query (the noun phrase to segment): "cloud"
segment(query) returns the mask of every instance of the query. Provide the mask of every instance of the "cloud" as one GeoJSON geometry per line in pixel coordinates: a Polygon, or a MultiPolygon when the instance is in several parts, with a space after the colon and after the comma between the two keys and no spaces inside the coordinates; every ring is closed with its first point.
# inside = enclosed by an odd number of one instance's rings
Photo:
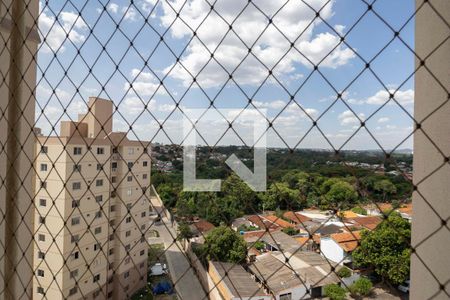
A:
{"type": "Polygon", "coordinates": [[[88,27],[84,20],[75,12],[61,11],[57,16],[58,20],[50,14],[49,10],[45,9],[40,5],[41,12],[39,16],[39,31],[41,35],[42,45],[40,49],[45,53],[49,53],[57,51],[62,52],[66,50],[65,42],[77,44],[82,42],[86,39],[84,32],[88,27]]]}
{"type": "Polygon", "coordinates": [[[338,119],[341,125],[345,126],[346,125],[351,125],[359,123],[362,121],[364,121],[365,117],[364,113],[362,113],[358,114],[358,117],[351,111],[350,110],[346,110],[338,116],[338,119]]]}
{"type": "Polygon", "coordinates": [[[258,108],[264,108],[279,109],[283,108],[286,104],[287,103],[281,100],[274,100],[276,101],[265,102],[255,101],[251,102],[258,108]]]}
{"type": "Polygon", "coordinates": [[[115,14],[118,13],[119,9],[119,5],[115,3],[109,3],[107,6],[107,10],[110,12],[115,14]]]}
{"type": "MultiPolygon", "coordinates": [[[[370,97],[366,100],[366,103],[369,104],[379,105],[383,104],[389,100],[390,93],[394,94],[394,98],[399,104],[404,105],[409,105],[414,103],[414,90],[410,89],[403,91],[400,90],[396,91],[394,89],[390,89],[388,93],[386,90],[381,90],[379,91],[374,95],[370,97]]],[[[390,103],[394,103],[391,99],[390,103]]]]}
{"type": "Polygon", "coordinates": [[[124,13],[124,20],[132,21],[136,21],[137,19],[137,13],[134,7],[130,6],[125,6],[123,7],[122,8],[122,13],[124,13]]]}
{"type": "Polygon", "coordinates": [[[391,119],[387,117],[382,117],[377,120],[378,123],[385,123],[389,121],[391,119]]]}
{"type": "Polygon", "coordinates": [[[296,71],[295,64],[300,63],[312,68],[308,60],[316,64],[326,57],[320,66],[332,68],[336,68],[349,62],[354,55],[350,49],[344,47],[340,42],[339,37],[327,32],[314,35],[313,31],[321,21],[315,19],[315,13],[309,6],[320,11],[322,19],[328,20],[333,14],[332,8],[334,1],[320,0],[310,0],[307,5],[303,2],[288,1],[281,9],[277,1],[265,0],[258,2],[258,9],[239,0],[232,0],[215,3],[213,12],[205,0],[169,0],[161,3],[162,13],[160,19],[163,26],[169,29],[173,38],[180,39],[191,37],[193,28],[196,32],[196,37],[189,43],[186,53],[177,64],[169,66],[165,71],[173,69],[168,76],[180,80],[186,87],[191,83],[193,75],[201,87],[217,87],[225,84],[231,73],[238,84],[249,85],[260,85],[268,75],[267,68],[272,69],[275,76],[294,75],[296,71]],[[273,22],[276,26],[268,25],[268,19],[259,9],[269,16],[273,16],[273,22]],[[290,41],[295,41],[295,46],[302,52],[304,56],[293,50],[290,41]],[[252,55],[248,54],[248,48],[252,44],[252,55]],[[229,31],[229,26],[232,22],[233,32],[229,31]],[[280,33],[278,29],[286,35],[290,42],[280,33]],[[212,61],[210,52],[214,52],[214,58],[212,61]],[[326,56],[333,49],[332,53],[326,56]]]}
{"type": "Polygon", "coordinates": [[[126,82],[124,85],[124,90],[131,94],[136,94],[141,97],[146,96],[152,96],[155,94],[165,94],[166,92],[164,88],[153,74],[149,72],[140,71],[139,69],[132,69],[130,73],[131,77],[130,78],[130,82],[126,82]]]}

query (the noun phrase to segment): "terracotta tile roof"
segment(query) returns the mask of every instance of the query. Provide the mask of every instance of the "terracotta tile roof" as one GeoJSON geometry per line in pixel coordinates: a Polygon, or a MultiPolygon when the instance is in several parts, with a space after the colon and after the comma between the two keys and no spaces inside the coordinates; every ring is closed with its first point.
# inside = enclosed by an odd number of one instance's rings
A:
{"type": "Polygon", "coordinates": [[[360,231],[353,231],[355,232],[347,233],[341,233],[333,234],[330,236],[334,241],[340,245],[342,249],[343,249],[347,252],[350,252],[354,250],[358,246],[358,242],[361,238],[361,236],[360,231]]]}
{"type": "Polygon", "coordinates": [[[366,217],[360,217],[349,219],[355,224],[357,224],[361,226],[370,230],[372,230],[376,228],[382,221],[383,220],[379,217],[375,216],[368,216],[366,217]]]}
{"type": "Polygon", "coordinates": [[[336,214],[342,218],[354,218],[359,217],[359,215],[350,210],[345,210],[347,211],[341,211],[336,214]]]}
{"type": "Polygon", "coordinates": [[[266,219],[265,217],[257,215],[250,215],[252,216],[248,216],[247,219],[261,229],[267,229],[265,228],[272,229],[276,229],[280,227],[280,226],[266,219]]]}
{"type": "Polygon", "coordinates": [[[408,204],[403,205],[397,210],[401,213],[402,213],[406,214],[411,215],[413,214],[413,210],[412,203],[408,203],[408,204]]]}
{"type": "Polygon", "coordinates": [[[292,224],[274,215],[268,215],[270,216],[265,216],[265,220],[266,219],[275,224],[283,228],[294,227],[292,224]]]}
{"type": "Polygon", "coordinates": [[[203,219],[200,219],[200,220],[192,224],[199,232],[204,233],[205,233],[215,228],[215,226],[211,223],[203,219]]]}
{"type": "Polygon", "coordinates": [[[301,224],[305,222],[310,221],[311,219],[299,213],[297,213],[292,211],[288,211],[283,214],[283,217],[287,219],[296,224],[301,224]]]}
{"type": "Polygon", "coordinates": [[[377,203],[376,206],[382,211],[380,212],[385,212],[389,211],[393,209],[392,204],[388,203],[377,203]]]}

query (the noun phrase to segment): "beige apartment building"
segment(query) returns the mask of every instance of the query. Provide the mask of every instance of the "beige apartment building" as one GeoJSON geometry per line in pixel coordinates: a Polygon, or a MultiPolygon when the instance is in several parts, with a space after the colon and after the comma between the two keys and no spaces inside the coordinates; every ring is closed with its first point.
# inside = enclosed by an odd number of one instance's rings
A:
{"type": "Polygon", "coordinates": [[[124,132],[112,132],[113,101],[91,97],[89,101],[89,112],[79,116],[78,122],[66,121],[61,122],[60,136],[39,136],[36,145],[37,157],[35,165],[36,169],[36,188],[34,230],[35,228],[33,299],[126,299],[145,286],[147,281],[147,253],[148,247],[145,234],[148,230],[150,203],[149,198],[150,188],[150,142],[130,141],[124,132]]]}

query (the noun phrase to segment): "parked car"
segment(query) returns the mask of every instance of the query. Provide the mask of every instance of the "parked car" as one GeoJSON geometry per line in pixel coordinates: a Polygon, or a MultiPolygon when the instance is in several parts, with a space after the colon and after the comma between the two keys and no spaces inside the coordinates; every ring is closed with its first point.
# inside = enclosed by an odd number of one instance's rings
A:
{"type": "Polygon", "coordinates": [[[150,268],[150,275],[153,276],[159,276],[165,274],[167,274],[167,269],[166,264],[156,263],[150,268]]]}
{"type": "Polygon", "coordinates": [[[403,284],[399,285],[398,288],[399,290],[405,293],[409,293],[410,287],[410,280],[406,280],[403,284]]]}

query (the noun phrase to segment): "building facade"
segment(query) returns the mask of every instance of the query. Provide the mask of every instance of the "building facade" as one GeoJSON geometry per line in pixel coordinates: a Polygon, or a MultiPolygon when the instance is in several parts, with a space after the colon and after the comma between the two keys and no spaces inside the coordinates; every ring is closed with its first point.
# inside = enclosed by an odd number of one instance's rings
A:
{"type": "Polygon", "coordinates": [[[126,299],[145,286],[147,281],[147,256],[148,246],[146,236],[149,224],[150,195],[150,142],[134,141],[128,140],[126,133],[112,131],[113,102],[109,100],[90,97],[88,113],[79,116],[78,121],[74,122],[70,121],[62,122],[59,136],[39,136],[36,145],[37,156],[35,165],[36,175],[34,265],[35,275],[33,285],[33,299],[61,299],[126,299]]]}

